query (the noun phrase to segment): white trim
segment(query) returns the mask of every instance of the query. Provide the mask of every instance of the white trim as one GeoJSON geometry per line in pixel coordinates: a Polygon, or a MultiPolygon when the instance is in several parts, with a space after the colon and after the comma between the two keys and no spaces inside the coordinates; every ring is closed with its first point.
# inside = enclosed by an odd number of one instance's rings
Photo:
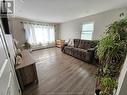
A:
{"type": "Polygon", "coordinates": [[[8,60],[7,58],[2,66],[1,70],[0,71],[0,79],[2,77],[3,73],[8,61],[8,60]]]}
{"type": "Polygon", "coordinates": [[[120,75],[118,82],[118,86],[117,90],[116,95],[120,95],[120,92],[123,90],[121,89],[125,80],[125,76],[127,73],[127,55],[122,69],[120,75]]]}
{"type": "Polygon", "coordinates": [[[11,87],[11,83],[12,77],[12,72],[10,72],[8,84],[6,91],[6,94],[4,95],[8,95],[8,93],[11,87]]]}
{"type": "Polygon", "coordinates": [[[10,88],[12,76],[12,72],[10,72],[8,84],[7,88],[10,88]]]}

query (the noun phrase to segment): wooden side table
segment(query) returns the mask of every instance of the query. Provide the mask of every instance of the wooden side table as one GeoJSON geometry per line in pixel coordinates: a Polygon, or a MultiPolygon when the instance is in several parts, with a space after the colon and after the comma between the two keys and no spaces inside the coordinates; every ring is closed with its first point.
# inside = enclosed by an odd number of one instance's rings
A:
{"type": "Polygon", "coordinates": [[[18,78],[19,83],[22,90],[23,92],[25,88],[25,86],[26,86],[31,83],[36,82],[38,85],[38,80],[36,66],[36,62],[32,57],[30,53],[26,50],[25,50],[23,51],[22,52],[22,60],[23,60],[21,64],[15,66],[16,73],[18,78]]]}
{"type": "Polygon", "coordinates": [[[59,47],[63,46],[65,42],[65,40],[56,40],[56,46],[59,47]]]}

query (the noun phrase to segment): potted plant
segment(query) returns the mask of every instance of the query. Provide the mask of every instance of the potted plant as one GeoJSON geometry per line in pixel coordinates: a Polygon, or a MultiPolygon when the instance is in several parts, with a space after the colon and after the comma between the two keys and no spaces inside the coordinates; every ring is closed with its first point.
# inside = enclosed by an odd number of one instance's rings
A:
{"type": "Polygon", "coordinates": [[[27,41],[22,45],[23,49],[25,49],[30,50],[31,48],[31,46],[27,41]]]}
{"type": "Polygon", "coordinates": [[[113,95],[113,91],[115,87],[116,90],[117,86],[117,81],[109,76],[106,76],[102,78],[101,78],[100,82],[101,80],[100,84],[101,92],[100,90],[100,95],[113,95]]]}
{"type": "Polygon", "coordinates": [[[117,80],[119,75],[122,64],[124,62],[127,50],[127,18],[123,19],[119,21],[116,21],[109,25],[107,29],[106,28],[106,33],[104,37],[99,41],[97,49],[97,55],[99,59],[99,64],[97,72],[97,81],[100,81],[96,83],[98,83],[100,92],[104,92],[99,95],[113,95],[113,91],[116,87],[117,80]],[[107,84],[110,83],[111,85],[107,84]],[[106,94],[107,93],[109,94],[106,94]]]}

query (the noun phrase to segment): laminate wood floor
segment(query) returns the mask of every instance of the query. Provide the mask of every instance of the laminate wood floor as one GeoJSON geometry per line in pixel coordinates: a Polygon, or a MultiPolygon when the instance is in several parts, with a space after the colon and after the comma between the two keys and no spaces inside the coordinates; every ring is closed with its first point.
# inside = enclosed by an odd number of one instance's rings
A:
{"type": "Polygon", "coordinates": [[[48,48],[50,49],[45,49],[32,52],[33,57],[37,60],[37,64],[36,64],[38,75],[39,81],[38,85],[33,85],[30,87],[25,90],[24,95],[94,95],[95,83],[95,76],[96,68],[95,66],[84,62],[75,58],[65,54],[61,52],[59,48],[48,48]]]}

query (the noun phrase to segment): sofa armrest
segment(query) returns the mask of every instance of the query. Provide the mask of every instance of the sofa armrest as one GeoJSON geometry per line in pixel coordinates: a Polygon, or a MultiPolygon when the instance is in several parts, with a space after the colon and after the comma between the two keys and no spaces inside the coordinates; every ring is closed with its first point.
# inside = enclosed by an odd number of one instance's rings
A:
{"type": "Polygon", "coordinates": [[[68,46],[68,45],[69,44],[65,43],[61,46],[63,47],[68,46]]]}
{"type": "Polygon", "coordinates": [[[95,48],[91,48],[87,49],[87,52],[93,52],[97,49],[95,48]]]}
{"type": "Polygon", "coordinates": [[[91,62],[92,62],[94,58],[95,48],[91,48],[87,49],[85,60],[90,63],[91,62]]]}
{"type": "Polygon", "coordinates": [[[64,52],[64,47],[69,45],[65,43],[65,45],[64,43],[61,47],[61,51],[64,52]]]}

